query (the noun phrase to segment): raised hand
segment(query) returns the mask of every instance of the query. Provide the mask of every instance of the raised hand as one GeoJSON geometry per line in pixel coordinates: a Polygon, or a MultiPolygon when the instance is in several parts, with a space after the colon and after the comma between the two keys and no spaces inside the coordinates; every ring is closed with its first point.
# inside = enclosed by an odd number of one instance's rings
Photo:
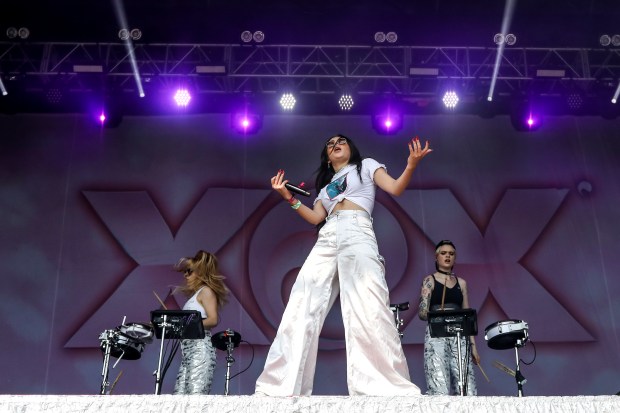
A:
{"type": "Polygon", "coordinates": [[[416,167],[419,161],[423,158],[429,153],[433,151],[429,146],[428,139],[426,142],[424,147],[422,147],[419,137],[415,137],[408,143],[409,151],[409,155],[407,161],[408,166],[416,167]]]}
{"type": "Polygon", "coordinates": [[[271,182],[272,188],[280,194],[284,199],[289,200],[292,196],[291,192],[284,185],[289,181],[284,179],[285,171],[281,169],[279,169],[276,175],[271,178],[271,182]]]}

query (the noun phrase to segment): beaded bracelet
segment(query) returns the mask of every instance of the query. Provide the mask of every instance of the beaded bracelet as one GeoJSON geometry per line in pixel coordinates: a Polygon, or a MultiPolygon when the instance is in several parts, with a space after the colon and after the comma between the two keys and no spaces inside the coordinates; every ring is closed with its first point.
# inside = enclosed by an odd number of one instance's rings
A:
{"type": "Polygon", "coordinates": [[[296,203],[291,205],[291,208],[295,210],[297,210],[302,205],[301,200],[300,202],[298,199],[296,203]]]}

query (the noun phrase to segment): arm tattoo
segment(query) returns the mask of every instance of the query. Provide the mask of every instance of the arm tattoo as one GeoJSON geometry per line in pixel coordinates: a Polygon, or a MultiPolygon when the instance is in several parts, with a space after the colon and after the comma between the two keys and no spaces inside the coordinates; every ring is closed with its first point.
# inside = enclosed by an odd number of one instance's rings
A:
{"type": "Polygon", "coordinates": [[[428,317],[428,313],[430,304],[430,299],[432,291],[434,286],[431,277],[426,277],[423,282],[422,289],[419,301],[419,305],[418,314],[420,319],[426,321],[428,317]]]}

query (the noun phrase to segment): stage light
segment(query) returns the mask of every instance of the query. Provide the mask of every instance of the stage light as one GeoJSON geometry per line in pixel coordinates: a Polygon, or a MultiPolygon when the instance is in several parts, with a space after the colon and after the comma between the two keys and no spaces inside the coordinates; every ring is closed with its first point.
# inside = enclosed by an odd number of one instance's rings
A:
{"type": "Polygon", "coordinates": [[[6,31],[6,34],[9,39],[13,39],[17,37],[18,33],[18,32],[17,28],[13,27],[9,27],[6,31]]]}
{"type": "Polygon", "coordinates": [[[241,40],[245,43],[249,43],[251,40],[252,42],[252,34],[250,31],[246,30],[241,33],[241,40]]]}
{"type": "Polygon", "coordinates": [[[296,99],[292,93],[283,93],[280,99],[280,104],[283,110],[287,111],[291,111],[293,110],[296,103],[296,99]]]}
{"type": "Polygon", "coordinates": [[[459,101],[459,98],[456,92],[452,90],[448,90],[444,95],[442,99],[442,101],[445,107],[449,109],[454,109],[457,105],[459,101]]]}
{"type": "Polygon", "coordinates": [[[338,101],[338,104],[341,110],[346,111],[347,111],[351,110],[354,104],[354,102],[353,97],[349,94],[344,93],[346,94],[341,95],[338,101]]]}
{"type": "Polygon", "coordinates": [[[8,95],[8,92],[3,82],[1,76],[0,78],[0,91],[4,97],[5,96],[8,95]]]}
{"type": "Polygon", "coordinates": [[[122,29],[120,29],[118,33],[118,36],[120,40],[125,41],[129,40],[130,36],[130,33],[128,29],[124,28],[122,29]]]}
{"type": "Polygon", "coordinates": [[[616,47],[620,46],[620,35],[618,34],[616,34],[611,37],[611,44],[616,47]]]}
{"type": "Polygon", "coordinates": [[[235,113],[231,114],[232,128],[237,132],[245,135],[254,134],[258,132],[262,126],[262,116],[244,111],[245,112],[235,113]]]}
{"type": "Polygon", "coordinates": [[[136,28],[135,28],[130,31],[130,36],[132,40],[139,40],[142,36],[142,32],[140,29],[136,28]]]}
{"type": "Polygon", "coordinates": [[[385,135],[391,135],[395,134],[402,129],[403,118],[401,113],[389,112],[373,115],[372,121],[373,127],[378,134],[385,135]]]}
{"type": "Polygon", "coordinates": [[[386,36],[384,32],[376,32],[374,36],[374,38],[375,42],[380,43],[382,43],[386,41],[386,36]]]}
{"type": "Polygon", "coordinates": [[[581,94],[579,93],[572,93],[567,96],[567,100],[566,100],[568,108],[571,110],[576,111],[582,108],[583,104],[583,98],[581,94]]]}
{"type": "Polygon", "coordinates": [[[63,95],[61,91],[59,89],[55,88],[51,88],[47,90],[46,97],[48,102],[52,104],[58,104],[62,99],[63,95]]]}
{"type": "Polygon", "coordinates": [[[610,45],[611,43],[611,38],[609,35],[605,34],[604,34],[600,36],[599,41],[601,45],[605,47],[610,45]]]}
{"type": "Polygon", "coordinates": [[[533,110],[526,104],[522,105],[517,105],[511,110],[510,117],[511,122],[513,126],[516,131],[525,132],[532,132],[537,130],[541,127],[542,123],[542,116],[538,113],[533,110]]]}
{"type": "Polygon", "coordinates": [[[505,41],[507,45],[511,46],[515,44],[517,40],[517,39],[516,35],[510,33],[505,36],[505,41]]]}
{"type": "Polygon", "coordinates": [[[504,43],[505,42],[505,38],[503,34],[501,33],[496,33],[494,36],[493,40],[496,45],[500,45],[504,43]]]}
{"type": "Polygon", "coordinates": [[[386,39],[388,43],[394,43],[397,41],[398,37],[396,33],[394,32],[388,32],[386,35],[386,39]]]}
{"type": "Polygon", "coordinates": [[[175,92],[174,97],[175,103],[176,101],[177,106],[182,107],[187,107],[191,98],[191,96],[188,90],[184,89],[180,89],[175,92]]]}
{"type": "Polygon", "coordinates": [[[18,30],[18,35],[20,38],[21,39],[26,39],[30,36],[30,32],[28,28],[24,27],[23,27],[18,30]]]}
{"type": "Polygon", "coordinates": [[[257,43],[261,43],[263,42],[265,38],[265,34],[261,31],[255,31],[253,35],[252,34],[252,39],[257,43]]]}

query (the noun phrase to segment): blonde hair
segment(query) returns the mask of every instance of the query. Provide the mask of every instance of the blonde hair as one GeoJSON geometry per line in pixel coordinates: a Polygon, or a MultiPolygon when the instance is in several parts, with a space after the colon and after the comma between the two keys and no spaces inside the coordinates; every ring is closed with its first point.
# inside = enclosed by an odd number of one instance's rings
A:
{"type": "Polygon", "coordinates": [[[194,257],[187,257],[180,259],[175,268],[178,272],[184,272],[189,269],[196,274],[195,278],[181,287],[177,287],[176,291],[180,291],[188,295],[192,295],[203,286],[207,286],[212,290],[216,297],[218,309],[222,307],[228,302],[228,295],[229,291],[224,282],[225,277],[219,273],[219,265],[216,256],[204,250],[199,250],[194,257]]]}

